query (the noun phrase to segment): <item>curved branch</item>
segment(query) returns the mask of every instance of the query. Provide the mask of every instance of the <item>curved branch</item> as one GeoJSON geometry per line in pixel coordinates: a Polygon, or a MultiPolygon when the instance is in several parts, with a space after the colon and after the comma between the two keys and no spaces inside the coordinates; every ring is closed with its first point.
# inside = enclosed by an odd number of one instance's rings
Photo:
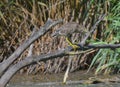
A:
{"type": "MultiPolygon", "coordinates": [[[[77,55],[83,53],[88,52],[92,50],[91,48],[115,48],[120,47],[120,44],[113,44],[115,45],[111,44],[107,45],[106,44],[104,45],[93,45],[83,46],[86,50],[87,51],[82,51],[75,53],[76,52],[71,52],[72,48],[73,47],[67,47],[66,49],[60,50],[53,52],[49,53],[36,56],[37,55],[27,57],[23,60],[14,65],[10,67],[9,68],[1,78],[0,81],[0,87],[4,87],[16,72],[17,72],[22,68],[29,65],[33,64],[39,61],[45,61],[51,59],[58,58],[56,57],[62,58],[63,56],[72,55],[77,55]]],[[[80,50],[82,49],[77,49],[80,50]]]]}
{"type": "Polygon", "coordinates": [[[23,44],[20,45],[12,55],[8,58],[6,59],[8,60],[6,60],[1,63],[0,64],[0,78],[1,76],[6,69],[21,55],[30,45],[32,43],[37,39],[44,35],[45,33],[51,29],[51,27],[56,26],[54,25],[58,25],[57,24],[62,22],[62,20],[54,21],[53,21],[50,19],[48,19],[48,20],[44,26],[42,27],[32,35],[25,41],[24,40],[23,44]]]}
{"type": "Polygon", "coordinates": [[[23,60],[14,65],[10,67],[9,68],[3,75],[0,79],[0,87],[5,87],[5,86],[15,73],[20,70],[20,69],[24,67],[35,63],[39,61],[45,61],[51,59],[55,59],[53,58],[60,57],[67,56],[68,54],[67,55],[65,51],[67,50],[59,50],[51,53],[49,53],[37,56],[31,56],[27,57],[23,60]]]}

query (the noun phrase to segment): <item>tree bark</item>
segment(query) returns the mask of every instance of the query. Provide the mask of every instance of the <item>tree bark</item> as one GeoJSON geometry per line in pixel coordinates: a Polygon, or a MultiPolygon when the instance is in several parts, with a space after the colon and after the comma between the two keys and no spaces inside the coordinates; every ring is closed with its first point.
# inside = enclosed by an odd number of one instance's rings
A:
{"type": "Polygon", "coordinates": [[[14,65],[10,67],[9,68],[3,75],[0,79],[0,87],[5,87],[6,85],[15,73],[20,70],[20,69],[24,67],[35,63],[39,61],[45,61],[51,59],[53,59],[57,57],[62,57],[68,55],[68,53],[67,55],[65,51],[67,50],[60,50],[52,53],[50,53],[37,56],[31,56],[27,57],[23,60],[14,65]]]}
{"type": "MultiPolygon", "coordinates": [[[[28,60],[26,59],[22,61],[17,63],[18,64],[12,65],[12,63],[27,49],[34,41],[42,36],[47,32],[54,26],[57,25],[57,24],[62,22],[62,20],[52,21],[51,19],[47,19],[49,20],[45,23],[45,25],[41,27],[38,31],[34,32],[27,40],[22,43],[24,44],[21,44],[11,56],[2,62],[0,64],[0,87],[5,87],[7,83],[14,74],[23,67],[30,64],[32,62],[33,62],[35,61],[31,59],[33,58],[28,59],[28,60]]],[[[44,56],[42,55],[41,55],[42,57],[44,56]]]]}
{"type": "Polygon", "coordinates": [[[49,19],[44,26],[39,29],[39,30],[29,37],[29,39],[27,39],[27,40],[23,42],[24,43],[20,45],[12,55],[8,58],[6,59],[8,60],[6,60],[1,63],[0,64],[0,77],[1,77],[4,71],[18,58],[30,45],[32,43],[37,39],[42,36],[48,31],[50,30],[50,28],[56,25],[57,25],[57,24],[62,22],[62,20],[54,21],[53,21],[49,19]]]}

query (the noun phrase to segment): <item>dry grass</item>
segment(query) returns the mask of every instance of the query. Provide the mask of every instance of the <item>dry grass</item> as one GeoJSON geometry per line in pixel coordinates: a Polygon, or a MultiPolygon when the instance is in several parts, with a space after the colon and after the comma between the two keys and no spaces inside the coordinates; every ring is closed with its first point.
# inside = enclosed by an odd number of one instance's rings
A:
{"type": "MultiPolygon", "coordinates": [[[[60,19],[64,19],[64,23],[71,21],[75,21],[84,25],[85,25],[88,30],[89,30],[91,26],[93,26],[100,14],[108,13],[108,8],[110,7],[109,3],[111,3],[107,0],[106,0],[102,2],[102,0],[23,0],[25,1],[19,0],[12,0],[9,2],[2,0],[4,1],[0,1],[0,36],[0,47],[2,51],[0,51],[1,56],[0,61],[2,61],[15,51],[16,48],[25,40],[26,40],[31,33],[31,31],[34,27],[37,29],[43,25],[49,17],[55,20],[60,19]]],[[[51,33],[61,25],[57,25],[53,30],[49,32],[41,38],[37,40],[34,44],[33,53],[37,55],[53,51],[58,49],[63,48],[67,45],[63,38],[53,38],[51,37],[51,33]]],[[[36,73],[40,72],[49,73],[56,72],[54,73],[60,72],[65,70],[67,66],[68,59],[64,58],[60,58],[62,59],[47,60],[49,61],[39,63],[25,68],[20,71],[21,72],[27,71],[27,73],[36,73]]],[[[79,56],[75,56],[75,57],[72,62],[71,72],[72,71],[78,70],[80,69],[84,69],[88,68],[91,61],[91,58],[93,58],[94,54],[93,52],[89,54],[84,54],[79,56]]],[[[92,37],[95,40],[99,39],[102,37],[103,33],[102,31],[108,27],[108,22],[109,21],[105,20],[105,23],[99,25],[98,29],[92,37]]],[[[27,56],[27,49],[24,53],[18,60],[20,60],[26,56],[27,56]]]]}

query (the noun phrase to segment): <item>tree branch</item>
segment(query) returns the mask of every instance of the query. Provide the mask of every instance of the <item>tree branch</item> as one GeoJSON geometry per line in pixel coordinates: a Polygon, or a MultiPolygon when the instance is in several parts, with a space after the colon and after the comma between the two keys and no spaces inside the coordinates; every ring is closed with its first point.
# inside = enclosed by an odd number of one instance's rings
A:
{"type": "MultiPolygon", "coordinates": [[[[45,54],[36,56],[37,55],[27,57],[23,60],[14,65],[10,67],[9,68],[1,78],[0,81],[0,87],[4,87],[7,83],[12,77],[12,76],[22,68],[29,65],[33,64],[39,61],[45,61],[51,59],[58,58],[56,57],[62,58],[64,56],[73,55],[77,55],[83,53],[88,52],[92,50],[91,48],[116,48],[120,47],[120,44],[107,44],[109,45],[105,44],[103,45],[93,45],[83,46],[86,51],[72,52],[71,53],[72,47],[67,47],[66,49],[62,49],[57,51],[45,54]]],[[[78,49],[76,50],[80,50],[82,49],[78,49]]]]}
{"type": "Polygon", "coordinates": [[[39,61],[45,61],[51,59],[58,58],[56,57],[62,58],[64,56],[73,55],[77,55],[83,53],[88,52],[92,50],[91,48],[116,48],[120,47],[120,44],[106,44],[102,45],[93,45],[83,46],[84,48],[83,49],[87,51],[80,51],[82,49],[76,49],[79,50],[79,52],[71,52],[72,48],[73,47],[67,47],[66,49],[62,49],[57,51],[45,54],[36,56],[36,55],[31,56],[27,57],[23,60],[14,65],[9,68],[1,78],[0,81],[0,87],[4,87],[7,83],[12,77],[12,76],[22,68],[29,65],[33,64],[39,61]]]}
{"type": "Polygon", "coordinates": [[[8,60],[6,60],[1,63],[0,64],[0,78],[1,76],[6,69],[21,55],[30,45],[32,43],[37,39],[41,37],[42,36],[52,28],[50,27],[56,26],[54,25],[58,25],[57,24],[62,22],[62,20],[54,21],[53,21],[50,19],[48,19],[48,20],[44,26],[42,27],[32,35],[25,41],[24,40],[23,44],[20,45],[12,55],[8,58],[6,59],[8,60]]]}
{"type": "MultiPolygon", "coordinates": [[[[98,49],[96,48],[100,49],[104,49],[108,48],[113,49],[120,48],[120,44],[102,44],[98,45],[100,44],[95,45],[91,44],[84,46],[80,46],[82,45],[76,44],[80,47],[75,50],[84,52],[90,49],[98,49]]],[[[74,49],[70,46],[69,45],[69,50],[73,51],[74,49]]]]}
{"type": "Polygon", "coordinates": [[[33,64],[39,61],[45,61],[51,59],[55,59],[53,58],[66,56],[69,54],[65,54],[67,53],[65,52],[69,50],[59,50],[51,53],[49,53],[37,56],[31,56],[27,57],[23,60],[14,65],[10,67],[9,68],[3,75],[0,79],[0,87],[5,87],[5,86],[15,73],[21,69],[22,68],[31,64],[33,64]]]}
{"type": "Polygon", "coordinates": [[[86,46],[84,47],[89,49],[93,48],[96,49],[97,48],[101,48],[99,49],[104,48],[112,48],[110,49],[120,48],[120,44],[108,44],[96,45],[91,45],[93,44],[86,46]]]}

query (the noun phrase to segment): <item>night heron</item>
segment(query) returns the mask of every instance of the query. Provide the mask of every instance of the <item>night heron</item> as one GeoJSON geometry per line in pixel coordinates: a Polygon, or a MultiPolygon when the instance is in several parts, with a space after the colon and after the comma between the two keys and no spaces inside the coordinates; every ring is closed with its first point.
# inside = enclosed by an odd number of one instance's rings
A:
{"type": "Polygon", "coordinates": [[[77,33],[84,34],[86,33],[86,28],[82,25],[79,24],[75,22],[70,22],[66,24],[65,24],[56,30],[52,35],[53,37],[56,36],[54,37],[59,36],[63,36],[67,39],[66,40],[70,46],[72,46],[74,50],[79,47],[77,44],[73,44],[71,40],[71,37],[73,33],[77,33]]]}
{"type": "MultiPolygon", "coordinates": [[[[56,36],[54,37],[60,36],[64,36],[65,37],[67,42],[68,42],[69,45],[73,47],[74,51],[78,48],[80,47],[76,44],[73,44],[71,38],[74,32],[75,33],[79,33],[83,35],[87,32],[85,27],[84,26],[79,24],[75,22],[70,22],[66,24],[65,24],[56,30],[52,35],[53,37],[56,36]]],[[[72,59],[71,57],[69,60],[68,67],[64,76],[63,83],[66,83],[66,80],[68,76],[68,71],[69,73],[70,66],[72,59]]]]}

